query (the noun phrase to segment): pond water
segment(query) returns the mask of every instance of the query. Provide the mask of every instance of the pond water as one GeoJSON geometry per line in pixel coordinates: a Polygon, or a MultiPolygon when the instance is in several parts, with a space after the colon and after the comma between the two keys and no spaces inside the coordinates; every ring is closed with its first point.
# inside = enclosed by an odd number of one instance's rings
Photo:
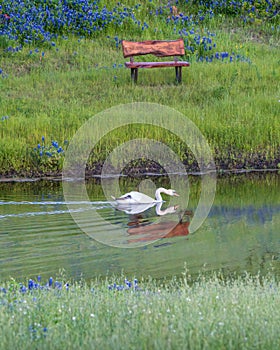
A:
{"type": "MultiPolygon", "coordinates": [[[[91,205],[89,210],[82,202],[64,202],[62,181],[0,182],[0,280],[12,277],[35,277],[39,275],[46,277],[55,276],[62,268],[70,278],[88,278],[123,273],[130,276],[149,276],[160,278],[181,274],[186,266],[192,275],[204,271],[222,270],[225,274],[249,272],[265,274],[270,271],[280,278],[280,175],[276,173],[254,173],[225,176],[218,179],[215,199],[207,218],[195,233],[189,233],[189,226],[198,203],[201,188],[199,176],[188,177],[189,198],[176,197],[167,200],[161,208],[154,206],[144,211],[118,210],[106,199],[99,179],[91,179],[86,186],[91,205]],[[84,224],[90,226],[93,235],[86,234],[73,218],[73,213],[81,212],[84,224]],[[117,239],[117,229],[121,228],[123,235],[120,248],[117,239]]],[[[130,190],[139,188],[139,184],[145,183],[147,187],[169,187],[168,179],[161,177],[151,177],[144,180],[125,178],[120,179],[122,189],[130,190]]],[[[179,182],[177,193],[184,192],[179,182]]]]}

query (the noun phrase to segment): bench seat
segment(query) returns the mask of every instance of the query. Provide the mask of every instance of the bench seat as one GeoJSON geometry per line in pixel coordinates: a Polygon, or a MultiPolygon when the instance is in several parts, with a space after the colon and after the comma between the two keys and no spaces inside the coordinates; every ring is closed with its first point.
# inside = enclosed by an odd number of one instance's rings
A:
{"type": "Polygon", "coordinates": [[[164,62],[125,62],[125,66],[128,68],[153,68],[172,67],[187,67],[191,64],[189,62],[183,61],[168,61],[164,62]]]}

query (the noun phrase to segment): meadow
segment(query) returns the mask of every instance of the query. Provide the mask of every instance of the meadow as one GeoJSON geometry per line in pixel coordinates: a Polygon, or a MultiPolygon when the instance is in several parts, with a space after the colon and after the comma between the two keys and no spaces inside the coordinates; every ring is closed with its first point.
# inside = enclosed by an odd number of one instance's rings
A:
{"type": "MultiPolygon", "coordinates": [[[[185,115],[197,125],[207,140],[213,153],[217,169],[276,169],[280,168],[279,87],[279,6],[276,1],[207,1],[163,1],[147,0],[140,3],[135,1],[113,4],[107,1],[38,1],[21,2],[7,1],[0,3],[0,170],[2,176],[12,175],[29,176],[44,174],[60,174],[63,164],[64,153],[71,138],[82,124],[96,114],[116,105],[134,102],[154,102],[172,107],[185,115]],[[183,70],[183,82],[179,86],[174,83],[174,73],[172,69],[140,70],[138,83],[135,87],[130,80],[130,70],[125,69],[120,40],[172,39],[184,37],[187,59],[192,65],[183,70]]],[[[175,151],[190,170],[193,163],[192,157],[183,142],[159,130],[152,130],[143,126],[129,137],[149,137],[164,142],[175,151]]],[[[95,173],[111,150],[127,139],[128,131],[123,127],[102,140],[88,162],[89,171],[95,173]]]]}
{"type": "MultiPolygon", "coordinates": [[[[244,1],[209,1],[189,0],[168,1],[152,0],[119,2],[80,0],[46,0],[26,1],[0,0],[0,176],[21,176],[26,177],[61,174],[64,155],[70,140],[81,125],[96,114],[116,105],[134,102],[152,102],[173,107],[195,123],[210,144],[218,170],[255,169],[280,169],[280,134],[279,121],[280,99],[279,46],[280,42],[279,5],[277,0],[244,1]],[[120,40],[173,39],[183,36],[187,55],[182,59],[190,61],[191,66],[183,71],[183,81],[178,86],[174,81],[174,71],[170,69],[140,70],[137,86],[131,83],[129,70],[125,69],[120,40]]],[[[94,349],[280,349],[279,326],[280,317],[279,282],[273,274],[251,276],[247,273],[225,277],[222,273],[203,274],[193,278],[186,268],[181,276],[170,280],[123,276],[92,280],[68,280],[64,273],[47,280],[37,277],[0,280],[0,320],[1,336],[0,349],[94,349]]],[[[103,139],[93,151],[88,163],[89,171],[96,173],[109,152],[129,138],[144,137],[165,142],[184,162],[187,168],[193,170],[193,159],[183,142],[163,131],[142,125],[130,134],[126,128],[118,129],[103,139]]]]}
{"type": "Polygon", "coordinates": [[[181,278],[163,282],[151,280],[127,279],[123,276],[118,279],[96,280],[89,283],[82,280],[71,283],[59,275],[58,280],[51,278],[45,281],[40,278],[34,280],[30,279],[23,282],[11,280],[0,286],[0,310],[1,340],[0,349],[18,349],[29,349],[33,347],[39,349],[92,349],[96,348],[111,349],[278,349],[280,344],[279,333],[280,310],[279,285],[271,275],[263,278],[246,275],[225,280],[222,275],[216,274],[207,277],[202,275],[195,281],[190,281],[187,268],[181,278]]]}

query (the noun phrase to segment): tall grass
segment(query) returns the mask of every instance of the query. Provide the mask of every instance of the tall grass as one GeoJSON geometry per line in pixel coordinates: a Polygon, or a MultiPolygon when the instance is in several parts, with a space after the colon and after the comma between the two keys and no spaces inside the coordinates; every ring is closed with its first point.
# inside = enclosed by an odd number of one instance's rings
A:
{"type": "Polygon", "coordinates": [[[239,349],[278,349],[280,344],[278,331],[280,318],[279,284],[271,277],[262,278],[245,275],[239,278],[224,280],[221,275],[213,275],[209,277],[202,275],[195,281],[190,281],[187,270],[182,278],[164,282],[149,280],[137,282],[131,282],[121,279],[101,281],[66,283],[57,282],[41,287],[35,286],[35,280],[20,284],[15,279],[1,285],[0,298],[1,349],[29,349],[33,347],[43,349],[91,349],[95,348],[110,349],[239,349]]]}
{"type": "MultiPolygon", "coordinates": [[[[54,43],[33,41],[15,50],[17,42],[1,35],[2,49],[0,59],[1,74],[0,79],[0,162],[1,174],[15,173],[30,174],[37,172],[60,172],[62,162],[56,167],[47,168],[38,160],[34,163],[34,149],[44,136],[47,142],[57,141],[61,144],[72,137],[82,124],[97,113],[118,104],[138,101],[154,102],[174,107],[192,120],[206,137],[213,151],[217,166],[221,168],[279,167],[280,162],[279,147],[280,143],[279,124],[279,59],[277,54],[279,50],[279,28],[277,17],[272,21],[263,21],[245,24],[238,16],[224,14],[207,16],[198,23],[195,19],[198,3],[183,4],[177,3],[178,11],[195,17],[192,21],[182,23],[171,15],[169,5],[156,1],[142,2],[140,7],[127,6],[140,21],[141,26],[128,19],[118,25],[108,24],[105,29],[89,37],[70,34],[56,38],[54,43]],[[191,62],[191,67],[183,70],[183,83],[178,86],[174,83],[174,73],[172,69],[140,70],[138,86],[131,85],[129,70],[125,69],[120,44],[120,39],[176,39],[183,27],[190,32],[194,27],[194,33],[186,36],[186,47],[192,46],[194,51],[187,50],[187,57],[191,62]],[[202,42],[203,35],[212,40],[218,53],[226,52],[234,58],[232,63],[229,58],[206,61],[211,52],[202,42]],[[144,22],[148,27],[141,29],[144,22]],[[162,14],[157,12],[162,7],[162,14]]],[[[115,137],[109,136],[104,147],[95,152],[94,160],[101,162],[106,156],[108,149],[115,147],[115,137]]],[[[175,149],[183,157],[187,150],[173,141],[175,149]]],[[[127,133],[120,130],[116,140],[123,140],[127,133]]],[[[144,128],[142,133],[147,137],[153,136],[144,128]]],[[[100,9],[104,4],[110,7],[107,2],[98,2],[100,9]]],[[[118,11],[122,12],[125,5],[120,5],[118,11]]],[[[158,139],[163,140],[163,135],[158,134],[158,139]]]]}

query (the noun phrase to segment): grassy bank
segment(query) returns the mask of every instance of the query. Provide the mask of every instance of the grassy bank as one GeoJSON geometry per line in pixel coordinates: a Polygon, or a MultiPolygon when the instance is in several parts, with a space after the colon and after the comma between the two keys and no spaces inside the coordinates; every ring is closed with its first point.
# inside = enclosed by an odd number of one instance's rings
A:
{"type": "MultiPolygon", "coordinates": [[[[235,9],[228,3],[218,6],[217,2],[209,2],[208,6],[192,1],[171,2],[149,1],[112,6],[105,1],[98,1],[93,9],[91,2],[85,2],[88,7],[78,2],[73,7],[64,9],[69,25],[63,24],[66,20],[53,2],[49,2],[49,12],[45,11],[43,2],[38,1],[37,7],[26,1],[25,7],[12,8],[12,2],[3,2],[0,29],[0,175],[14,174],[25,175],[60,172],[63,164],[63,155],[69,141],[81,125],[95,114],[113,106],[133,102],[153,102],[173,107],[191,119],[199,128],[210,144],[217,167],[222,169],[251,168],[280,168],[279,89],[279,10],[275,1],[267,11],[267,2],[263,1],[255,9],[246,1],[235,2],[241,5],[235,9]],[[125,68],[120,43],[121,39],[173,39],[181,36],[185,39],[186,57],[191,63],[191,67],[183,70],[183,83],[178,86],[174,83],[174,72],[170,69],[144,70],[139,71],[139,83],[134,87],[130,81],[130,72],[125,68]],[[40,13],[51,16],[52,26],[36,22],[40,13]],[[83,14],[83,27],[77,18],[83,14]],[[16,13],[23,13],[20,22],[16,13]],[[94,22],[90,10],[96,13],[94,22]]],[[[121,129],[113,135],[109,135],[93,153],[88,168],[93,171],[107,157],[108,153],[127,138],[127,130],[121,129]]],[[[144,127],[141,132],[129,137],[147,137],[166,142],[185,162],[191,168],[190,155],[185,145],[169,137],[167,141],[165,135],[160,131],[156,134],[144,127]]]]}
{"type": "Polygon", "coordinates": [[[0,321],[2,337],[0,349],[28,349],[32,347],[43,349],[90,349],[94,348],[111,349],[235,349],[279,349],[280,342],[278,329],[280,320],[279,305],[279,283],[269,277],[262,279],[245,275],[239,278],[224,280],[219,274],[208,277],[202,275],[195,281],[190,281],[187,271],[181,279],[163,283],[152,281],[131,281],[122,279],[111,281],[98,281],[73,283],[63,282],[30,280],[23,284],[13,280],[0,285],[0,321]]]}

